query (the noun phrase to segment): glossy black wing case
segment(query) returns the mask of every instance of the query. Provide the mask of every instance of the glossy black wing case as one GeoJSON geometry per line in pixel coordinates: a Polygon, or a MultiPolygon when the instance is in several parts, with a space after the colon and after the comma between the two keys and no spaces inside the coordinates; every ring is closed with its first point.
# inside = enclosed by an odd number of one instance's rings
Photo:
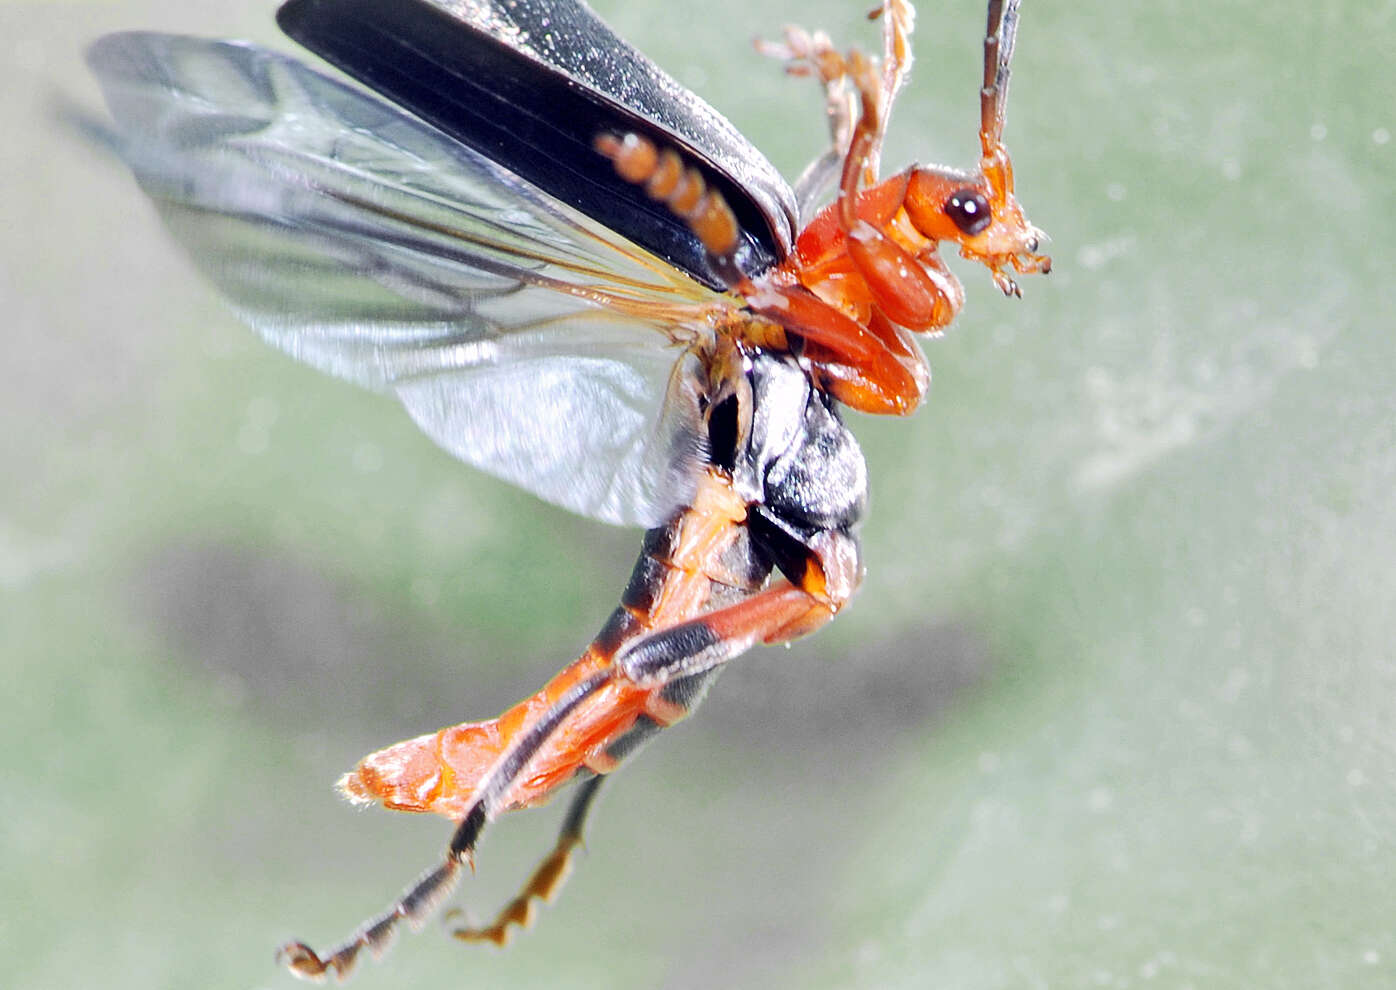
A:
{"type": "Polygon", "coordinates": [[[685,152],[727,199],[744,230],[737,264],[753,275],[786,256],[795,235],[796,210],[793,192],[777,171],[727,120],[616,35],[584,4],[571,0],[289,0],[277,14],[282,29],[302,45],[457,140],[502,163],[529,182],[717,290],[723,285],[697,238],[673,212],[649,199],[642,189],[617,177],[610,162],[591,148],[598,133],[632,131],[685,152]]]}

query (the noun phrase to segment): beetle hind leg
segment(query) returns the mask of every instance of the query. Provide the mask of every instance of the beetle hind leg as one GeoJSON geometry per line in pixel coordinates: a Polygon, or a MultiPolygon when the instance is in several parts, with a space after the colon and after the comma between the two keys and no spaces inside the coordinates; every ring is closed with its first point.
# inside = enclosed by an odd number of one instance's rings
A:
{"type": "MultiPolygon", "coordinates": [[[[507,806],[509,793],[524,775],[532,759],[556,734],[563,722],[611,681],[611,672],[601,671],[579,681],[505,750],[478,784],[470,808],[460,820],[442,863],[427,872],[379,917],[366,923],[343,944],[323,957],[301,941],[290,941],[277,950],[276,959],[297,977],[319,983],[331,974],[343,981],[353,969],[361,952],[366,949],[375,958],[380,958],[393,944],[403,921],[418,929],[456,885],[462,865],[473,866],[474,851],[485,826],[496,812],[507,806]]],[[[571,823],[579,834],[585,807],[578,813],[575,805],[564,826],[564,838],[571,823]]]]}
{"type": "MultiPolygon", "coordinates": [[[[553,848],[535,869],[516,897],[500,910],[490,924],[478,927],[463,925],[450,928],[452,936],[463,941],[472,942],[488,941],[500,946],[506,945],[512,933],[512,927],[528,928],[536,917],[538,902],[552,902],[570,875],[574,851],[583,844],[583,830],[597,793],[605,777],[598,775],[580,785],[580,790],[573,798],[553,848]]],[[[452,910],[446,917],[448,923],[461,916],[460,910],[452,910]]]]}
{"type": "Polygon", "coordinates": [[[305,943],[298,941],[287,942],[277,950],[276,961],[297,977],[313,982],[321,982],[332,973],[340,981],[347,978],[355,966],[359,953],[366,949],[376,960],[386,953],[396,939],[400,923],[405,920],[414,928],[418,928],[442,900],[449,895],[457,881],[461,860],[449,856],[442,864],[428,871],[383,915],[367,923],[344,943],[323,957],[305,943]]]}

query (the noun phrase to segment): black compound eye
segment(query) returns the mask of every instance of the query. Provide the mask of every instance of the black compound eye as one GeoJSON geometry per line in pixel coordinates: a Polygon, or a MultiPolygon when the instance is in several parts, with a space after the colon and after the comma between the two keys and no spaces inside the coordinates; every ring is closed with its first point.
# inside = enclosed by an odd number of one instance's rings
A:
{"type": "Polygon", "coordinates": [[[944,204],[945,211],[960,230],[967,235],[973,235],[982,231],[990,224],[992,219],[990,206],[986,198],[973,188],[963,188],[952,194],[944,204]]]}

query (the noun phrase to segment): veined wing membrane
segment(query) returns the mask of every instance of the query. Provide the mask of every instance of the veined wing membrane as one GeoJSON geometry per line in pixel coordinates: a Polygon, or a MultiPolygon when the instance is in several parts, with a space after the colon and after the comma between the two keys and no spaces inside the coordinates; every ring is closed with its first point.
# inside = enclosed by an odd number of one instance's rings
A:
{"type": "Polygon", "coordinates": [[[686,495],[699,432],[688,347],[703,330],[702,307],[719,296],[389,103],[324,77],[291,59],[248,45],[136,32],[101,38],[88,54],[117,125],[119,149],[173,233],[248,322],[271,343],[316,368],[372,388],[393,391],[427,435],[460,458],[567,508],[608,522],[654,525],[686,495]]]}

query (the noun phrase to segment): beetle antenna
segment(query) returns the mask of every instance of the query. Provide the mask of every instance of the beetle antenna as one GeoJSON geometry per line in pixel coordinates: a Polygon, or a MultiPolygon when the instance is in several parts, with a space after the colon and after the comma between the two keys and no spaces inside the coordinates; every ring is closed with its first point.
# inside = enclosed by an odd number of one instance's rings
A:
{"type": "Polygon", "coordinates": [[[596,151],[613,162],[617,174],[627,182],[643,186],[650,197],[666,206],[685,223],[702,244],[720,275],[729,287],[737,287],[744,278],[736,261],[736,253],[740,245],[740,225],[721,192],[708,186],[698,168],[687,164],[678,151],[671,147],[661,148],[648,138],[632,132],[622,135],[603,133],[594,138],[593,146],[596,151]]]}
{"type": "Polygon", "coordinates": [[[1010,67],[1016,36],[1020,0],[990,0],[988,5],[987,26],[984,42],[983,80],[981,90],[981,143],[984,155],[989,158],[1001,145],[1010,75],[1010,67]]]}

